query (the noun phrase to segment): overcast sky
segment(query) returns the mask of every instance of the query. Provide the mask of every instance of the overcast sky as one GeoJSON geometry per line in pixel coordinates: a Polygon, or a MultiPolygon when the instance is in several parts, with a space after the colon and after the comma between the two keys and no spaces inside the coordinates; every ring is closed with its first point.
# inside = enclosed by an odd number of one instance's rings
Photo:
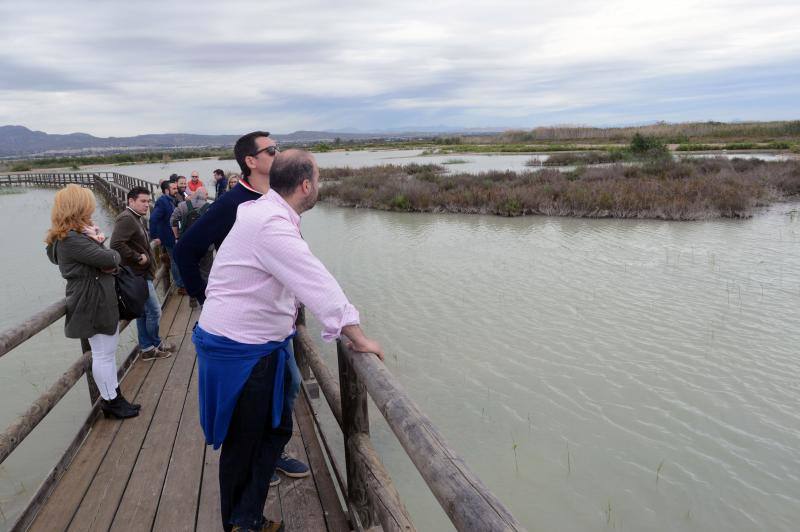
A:
{"type": "Polygon", "coordinates": [[[800,119],[800,1],[591,1],[453,1],[445,0],[281,2],[138,0],[129,2],[0,0],[0,125],[15,124],[52,133],[85,132],[105,137],[167,132],[235,134],[259,128],[285,134],[300,129],[382,129],[427,126],[531,128],[540,125],[567,124],[615,125],[667,120],[800,119]]]}

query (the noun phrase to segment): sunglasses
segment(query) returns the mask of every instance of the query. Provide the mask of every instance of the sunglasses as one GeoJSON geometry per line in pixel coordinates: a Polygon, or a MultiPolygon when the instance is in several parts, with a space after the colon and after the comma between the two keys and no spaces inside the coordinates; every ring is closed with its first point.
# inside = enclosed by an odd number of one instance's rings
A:
{"type": "Polygon", "coordinates": [[[270,145],[251,154],[251,156],[255,157],[262,152],[266,152],[267,154],[271,156],[275,156],[280,150],[277,145],[270,145]]]}

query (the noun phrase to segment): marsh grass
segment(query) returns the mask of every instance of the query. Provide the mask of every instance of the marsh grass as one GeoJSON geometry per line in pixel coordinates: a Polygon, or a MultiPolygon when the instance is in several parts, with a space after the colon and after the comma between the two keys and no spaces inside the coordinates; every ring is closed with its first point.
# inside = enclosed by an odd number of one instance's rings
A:
{"type": "Polygon", "coordinates": [[[674,220],[695,220],[721,217],[742,218],[751,216],[755,208],[800,194],[800,161],[766,161],[742,159],[709,158],[679,161],[657,157],[636,165],[613,164],[601,167],[580,167],[570,173],[550,169],[523,172],[495,171],[476,174],[445,174],[438,165],[385,166],[355,169],[324,169],[322,178],[331,181],[321,188],[321,198],[343,206],[418,212],[495,214],[504,216],[545,215],[604,218],[644,218],[674,220]]]}
{"type": "Polygon", "coordinates": [[[582,164],[586,165],[593,164],[605,164],[618,162],[631,161],[635,159],[626,149],[612,149],[608,151],[580,152],[571,152],[557,153],[550,156],[540,164],[544,166],[556,166],[575,165],[582,164]]]}

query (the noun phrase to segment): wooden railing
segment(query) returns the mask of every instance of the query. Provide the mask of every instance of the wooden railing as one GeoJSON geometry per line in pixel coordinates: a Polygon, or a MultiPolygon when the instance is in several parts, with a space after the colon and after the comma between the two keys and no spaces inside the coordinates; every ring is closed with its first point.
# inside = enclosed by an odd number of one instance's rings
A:
{"type": "Polygon", "coordinates": [[[524,530],[524,528],[469,468],[451,447],[431,421],[408,395],[386,366],[373,355],[352,352],[340,340],[337,344],[339,374],[337,378],[324,362],[306,328],[302,309],[296,325],[297,333],[294,339],[294,352],[304,380],[310,379],[312,372],[343,434],[346,464],[346,486],[340,486],[346,494],[351,515],[365,529],[380,523],[383,530],[416,530],[400,497],[370,440],[367,396],[371,398],[457,530],[464,531],[491,531],[524,530]]]}

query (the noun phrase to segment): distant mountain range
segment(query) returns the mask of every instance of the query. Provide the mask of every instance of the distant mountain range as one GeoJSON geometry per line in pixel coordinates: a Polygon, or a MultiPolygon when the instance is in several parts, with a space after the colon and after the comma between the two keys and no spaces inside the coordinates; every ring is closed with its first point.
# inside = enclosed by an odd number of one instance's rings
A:
{"type": "MultiPolygon", "coordinates": [[[[19,157],[72,155],[119,152],[137,150],[168,150],[233,146],[239,135],[154,134],[142,135],[130,137],[98,137],[84,133],[60,134],[50,134],[16,125],[0,126],[0,158],[19,157]]],[[[279,142],[302,145],[320,142],[332,142],[337,138],[342,140],[395,139],[429,138],[443,133],[448,134],[461,133],[468,134],[487,133],[489,130],[459,130],[443,127],[436,131],[426,128],[420,128],[416,131],[391,131],[375,132],[339,131],[326,132],[312,131],[298,131],[288,134],[274,134],[273,137],[279,142]]],[[[496,128],[492,132],[500,131],[505,128],[496,128]]]]}

